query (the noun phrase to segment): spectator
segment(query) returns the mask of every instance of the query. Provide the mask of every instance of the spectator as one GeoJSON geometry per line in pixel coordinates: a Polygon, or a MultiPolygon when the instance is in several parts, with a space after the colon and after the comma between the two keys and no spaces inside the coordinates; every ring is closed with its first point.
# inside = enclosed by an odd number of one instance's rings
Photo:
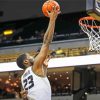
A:
{"type": "Polygon", "coordinates": [[[56,51],[56,55],[61,55],[65,56],[66,54],[61,48],[60,46],[56,51]]]}

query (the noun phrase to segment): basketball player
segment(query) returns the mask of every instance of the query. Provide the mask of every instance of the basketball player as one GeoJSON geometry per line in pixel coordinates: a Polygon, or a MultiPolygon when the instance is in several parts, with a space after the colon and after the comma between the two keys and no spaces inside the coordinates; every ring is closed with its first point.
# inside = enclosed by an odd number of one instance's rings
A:
{"type": "Polygon", "coordinates": [[[23,95],[28,95],[27,96],[27,99],[26,96],[25,96],[25,100],[51,100],[51,87],[49,82],[46,76],[47,72],[48,62],[49,59],[46,59],[47,57],[48,52],[50,43],[51,43],[53,37],[55,25],[55,20],[56,22],[57,17],[60,12],[56,10],[56,7],[54,7],[54,9],[50,12],[48,12],[49,18],[50,18],[48,27],[44,35],[43,42],[42,46],[38,55],[34,58],[27,53],[23,54],[18,57],[16,63],[17,61],[17,65],[21,68],[25,70],[21,78],[21,80],[22,86],[25,91],[24,90],[23,95]]]}

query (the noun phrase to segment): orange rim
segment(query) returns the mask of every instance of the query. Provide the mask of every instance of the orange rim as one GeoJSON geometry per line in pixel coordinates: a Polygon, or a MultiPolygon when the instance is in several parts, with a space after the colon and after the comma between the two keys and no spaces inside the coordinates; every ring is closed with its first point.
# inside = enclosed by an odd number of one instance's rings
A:
{"type": "Polygon", "coordinates": [[[79,19],[79,22],[80,26],[84,26],[90,28],[100,28],[100,26],[91,25],[83,24],[82,21],[86,20],[90,21],[89,20],[93,21],[97,20],[93,17],[89,16],[88,17],[84,17],[79,19]]]}

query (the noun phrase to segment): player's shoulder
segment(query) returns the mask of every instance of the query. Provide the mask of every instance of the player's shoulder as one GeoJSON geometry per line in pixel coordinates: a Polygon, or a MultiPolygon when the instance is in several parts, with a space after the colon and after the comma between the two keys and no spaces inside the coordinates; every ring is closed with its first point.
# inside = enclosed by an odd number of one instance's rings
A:
{"type": "Polygon", "coordinates": [[[23,74],[22,77],[22,78],[26,76],[27,76],[27,73],[28,75],[31,71],[31,67],[30,67],[26,68],[26,69],[23,74]]]}

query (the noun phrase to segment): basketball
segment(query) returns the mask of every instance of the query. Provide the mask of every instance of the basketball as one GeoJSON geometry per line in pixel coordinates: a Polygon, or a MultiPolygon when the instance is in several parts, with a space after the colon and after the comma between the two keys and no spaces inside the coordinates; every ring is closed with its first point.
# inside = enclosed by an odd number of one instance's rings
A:
{"type": "Polygon", "coordinates": [[[52,11],[54,6],[56,6],[56,8],[59,12],[60,10],[60,5],[58,4],[59,3],[54,0],[50,0],[52,1],[47,1],[43,4],[42,9],[43,14],[47,17],[48,17],[48,13],[46,12],[51,12],[52,11]]]}

